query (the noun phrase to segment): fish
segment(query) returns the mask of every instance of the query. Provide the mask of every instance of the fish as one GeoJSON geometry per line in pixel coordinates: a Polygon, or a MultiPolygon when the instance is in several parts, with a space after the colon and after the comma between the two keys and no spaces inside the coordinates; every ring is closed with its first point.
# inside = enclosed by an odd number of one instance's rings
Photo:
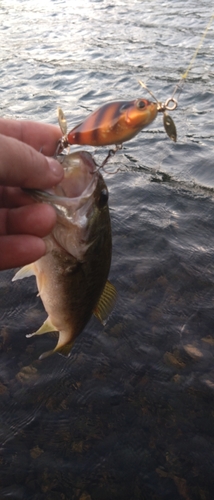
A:
{"type": "Polygon", "coordinates": [[[64,148],[72,144],[96,146],[121,145],[122,143],[131,139],[156,118],[158,111],[158,104],[147,100],[139,98],[131,101],[116,101],[107,103],[102,106],[93,112],[83,121],[76,126],[67,134],[67,127],[63,112],[59,110],[61,114],[61,121],[60,123],[61,129],[64,134],[63,143],[60,141],[64,148]]]}
{"type": "Polygon", "coordinates": [[[76,338],[83,330],[93,314],[103,323],[106,319],[115,305],[117,294],[115,287],[107,280],[110,268],[112,248],[111,225],[108,203],[108,191],[105,182],[90,153],[83,151],[76,152],[58,157],[64,168],[64,180],[54,188],[47,191],[27,190],[35,200],[48,203],[55,208],[57,215],[57,221],[50,235],[45,238],[48,253],[37,261],[19,270],[13,278],[13,282],[35,274],[39,294],[48,316],[40,328],[26,337],[30,337],[53,331],[59,332],[57,345],[51,350],[43,353],[39,359],[43,359],[52,354],[57,352],[65,355],[69,354],[76,338]]]}

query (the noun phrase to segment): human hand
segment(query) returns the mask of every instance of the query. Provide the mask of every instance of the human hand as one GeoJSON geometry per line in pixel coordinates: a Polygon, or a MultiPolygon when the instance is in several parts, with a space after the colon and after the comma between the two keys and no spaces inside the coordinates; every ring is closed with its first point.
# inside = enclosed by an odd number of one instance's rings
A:
{"type": "Polygon", "coordinates": [[[34,202],[21,188],[47,189],[59,183],[63,177],[63,168],[55,159],[46,157],[54,154],[58,140],[61,136],[60,128],[50,125],[25,121],[0,119],[0,270],[21,266],[35,261],[46,253],[46,245],[42,238],[51,231],[56,221],[56,214],[54,208],[46,204],[34,202]],[[38,152],[42,149],[42,153],[38,152]]]}

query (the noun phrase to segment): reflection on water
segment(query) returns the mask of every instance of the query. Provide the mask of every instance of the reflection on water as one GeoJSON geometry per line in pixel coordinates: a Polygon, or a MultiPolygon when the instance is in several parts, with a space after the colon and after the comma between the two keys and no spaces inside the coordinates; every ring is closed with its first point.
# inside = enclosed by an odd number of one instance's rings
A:
{"type": "MultiPolygon", "coordinates": [[[[114,175],[104,174],[109,188],[113,238],[113,256],[110,278],[118,290],[118,303],[104,328],[94,318],[78,338],[69,359],[57,356],[38,362],[39,355],[56,344],[56,339],[50,336],[26,339],[25,335],[36,329],[46,317],[32,278],[11,284],[13,271],[2,272],[0,282],[0,348],[1,352],[0,383],[1,499],[148,500],[212,500],[214,464],[214,383],[213,286],[214,276],[213,253],[214,244],[213,173],[213,88],[212,27],[208,33],[179,101],[178,110],[173,115],[178,131],[178,144],[172,144],[166,136],[160,117],[149,127],[131,141],[111,161],[111,170],[124,169],[114,175]]],[[[32,0],[7,2],[3,0],[0,6],[0,15],[2,115],[56,123],[56,107],[62,105],[71,127],[104,102],[120,98],[129,99],[142,95],[136,78],[144,79],[161,100],[169,97],[182,72],[186,69],[208,20],[206,3],[201,1],[196,10],[195,2],[131,2],[90,0],[73,4],[64,0],[44,3],[32,0]]],[[[106,150],[96,151],[96,160],[101,162],[106,150]]]]}

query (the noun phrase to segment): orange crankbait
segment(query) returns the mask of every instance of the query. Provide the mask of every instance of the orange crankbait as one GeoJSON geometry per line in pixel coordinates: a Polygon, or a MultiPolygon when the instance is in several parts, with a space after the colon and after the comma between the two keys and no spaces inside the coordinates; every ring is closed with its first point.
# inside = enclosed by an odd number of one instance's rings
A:
{"type": "Polygon", "coordinates": [[[176,131],[173,120],[166,114],[166,110],[172,110],[176,108],[177,104],[175,99],[169,98],[165,104],[158,102],[152,102],[141,98],[131,101],[118,101],[107,103],[102,106],[90,114],[86,119],[76,126],[67,134],[67,123],[63,112],[59,107],[58,114],[59,123],[63,136],[59,142],[56,154],[60,153],[63,149],[73,144],[79,145],[106,146],[114,144],[119,147],[122,143],[131,139],[140,132],[143,128],[151,123],[156,117],[158,112],[164,112],[164,124],[166,132],[172,140],[176,141],[176,131]],[[170,101],[174,102],[172,107],[169,106],[170,101]]]}
{"type": "Polygon", "coordinates": [[[113,144],[121,144],[126,141],[131,139],[142,129],[153,121],[157,114],[157,104],[144,99],[138,99],[131,101],[119,101],[107,103],[92,113],[81,123],[75,127],[68,133],[67,138],[69,144],[74,144],[98,146],[105,146],[113,144]]]}

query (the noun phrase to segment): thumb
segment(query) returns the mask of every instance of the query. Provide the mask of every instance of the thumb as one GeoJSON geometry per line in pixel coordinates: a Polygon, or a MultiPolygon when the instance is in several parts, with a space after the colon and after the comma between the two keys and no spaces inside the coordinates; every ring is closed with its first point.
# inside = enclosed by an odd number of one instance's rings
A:
{"type": "Polygon", "coordinates": [[[30,146],[13,138],[0,135],[0,149],[1,153],[0,158],[0,184],[10,186],[16,186],[28,188],[45,189],[60,182],[63,177],[63,168],[58,161],[52,158],[48,158],[43,155],[30,146]]]}

